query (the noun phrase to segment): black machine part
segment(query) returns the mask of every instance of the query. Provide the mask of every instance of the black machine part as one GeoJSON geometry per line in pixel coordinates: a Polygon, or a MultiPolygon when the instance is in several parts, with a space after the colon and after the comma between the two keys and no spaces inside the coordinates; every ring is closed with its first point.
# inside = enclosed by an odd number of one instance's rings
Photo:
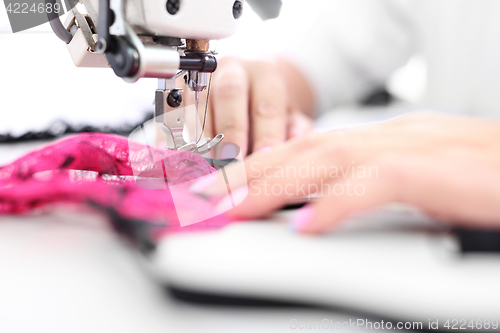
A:
{"type": "MultiPolygon", "coordinates": [[[[110,0],[99,0],[99,24],[98,33],[97,52],[105,54],[110,64],[116,75],[123,78],[132,77],[136,74],[139,69],[140,59],[139,52],[125,37],[119,36],[114,36],[109,33],[109,27],[114,24],[115,16],[113,11],[110,7],[110,0]]],[[[209,54],[202,56],[195,56],[191,55],[181,56],[179,70],[191,70],[208,73],[212,73],[216,70],[217,64],[215,57],[209,54]]],[[[279,16],[282,4],[282,0],[247,0],[252,9],[264,20],[275,18],[279,16]]],[[[66,43],[70,42],[72,38],[72,34],[64,28],[57,14],[48,14],[48,18],[51,26],[55,34],[66,43]]],[[[237,0],[233,9],[236,16],[241,15],[242,4],[237,0]]],[[[46,3],[54,3],[56,0],[45,0],[46,3]]]]}
{"type": "MultiPolygon", "coordinates": [[[[122,77],[131,77],[135,75],[139,69],[140,60],[138,52],[132,44],[125,38],[111,35],[108,30],[113,23],[115,16],[111,9],[109,0],[100,0],[99,5],[99,29],[98,34],[99,36],[97,46],[98,52],[105,53],[110,64],[117,76],[122,77]]],[[[180,70],[195,70],[201,72],[211,73],[215,71],[217,67],[217,62],[215,57],[210,54],[198,55],[200,54],[190,54],[180,57],[180,70]]]]}
{"type": "Polygon", "coordinates": [[[459,228],[455,230],[461,245],[461,250],[463,254],[480,253],[500,253],[500,230],[487,230],[473,229],[459,228]]]}

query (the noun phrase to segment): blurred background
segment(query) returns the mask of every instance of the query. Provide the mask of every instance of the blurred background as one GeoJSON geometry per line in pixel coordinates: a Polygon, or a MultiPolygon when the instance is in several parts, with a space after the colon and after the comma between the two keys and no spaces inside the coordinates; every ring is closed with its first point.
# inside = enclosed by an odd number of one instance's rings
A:
{"type": "MultiPolygon", "coordinates": [[[[18,135],[30,130],[39,131],[47,129],[55,120],[63,120],[73,125],[116,126],[139,123],[147,114],[152,114],[154,94],[157,84],[156,79],[142,79],[131,85],[114,75],[111,69],[89,68],[79,68],[75,67],[65,45],[53,33],[48,23],[14,34],[12,33],[5,8],[3,6],[0,10],[0,43],[4,46],[0,64],[2,95],[0,106],[2,120],[0,124],[0,135],[7,132],[18,135]]],[[[314,6],[303,6],[300,1],[286,0],[283,5],[279,18],[263,21],[247,6],[236,35],[231,38],[219,41],[212,45],[221,57],[228,55],[238,55],[250,58],[266,53],[282,52],[299,37],[294,32],[298,27],[305,31],[316,19],[318,12],[314,6]]],[[[416,54],[410,61],[393,75],[387,84],[387,90],[397,98],[410,102],[418,100],[425,86],[425,62],[416,54]]]]}

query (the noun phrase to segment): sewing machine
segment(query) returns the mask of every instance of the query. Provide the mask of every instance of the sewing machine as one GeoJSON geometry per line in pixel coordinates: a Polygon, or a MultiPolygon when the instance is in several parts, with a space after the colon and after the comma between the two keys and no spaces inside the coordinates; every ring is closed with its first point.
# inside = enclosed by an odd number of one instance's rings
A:
{"type": "MultiPolygon", "coordinates": [[[[207,88],[207,76],[217,69],[217,61],[214,52],[210,51],[210,41],[230,37],[235,31],[244,6],[243,0],[169,0],[165,1],[151,0],[82,0],[72,3],[72,8],[63,26],[56,12],[49,16],[50,23],[55,33],[65,42],[76,66],[81,67],[111,67],[116,75],[128,82],[134,82],[142,78],[157,78],[159,82],[155,95],[155,119],[165,135],[166,148],[174,150],[186,150],[202,154],[207,153],[224,139],[223,134],[201,140],[202,136],[199,128],[198,105],[200,93],[207,88]],[[194,137],[185,142],[185,90],[176,88],[175,79],[183,75],[186,84],[194,94],[196,116],[194,137]]],[[[45,0],[54,4],[56,0],[45,0]]]]}

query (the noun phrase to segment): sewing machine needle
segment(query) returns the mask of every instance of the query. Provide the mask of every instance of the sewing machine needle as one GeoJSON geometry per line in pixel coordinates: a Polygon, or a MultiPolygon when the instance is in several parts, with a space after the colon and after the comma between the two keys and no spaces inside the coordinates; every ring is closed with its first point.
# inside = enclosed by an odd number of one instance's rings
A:
{"type": "Polygon", "coordinates": [[[197,91],[194,92],[195,106],[195,142],[198,142],[198,136],[199,138],[198,132],[199,114],[198,115],[199,97],[199,92],[197,91]]]}

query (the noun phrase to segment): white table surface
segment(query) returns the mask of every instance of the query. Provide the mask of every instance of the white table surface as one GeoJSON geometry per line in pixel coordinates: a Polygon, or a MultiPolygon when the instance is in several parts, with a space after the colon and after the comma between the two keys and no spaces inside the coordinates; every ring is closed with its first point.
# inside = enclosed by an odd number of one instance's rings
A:
{"type": "Polygon", "coordinates": [[[169,297],[141,268],[133,251],[108,230],[102,217],[62,212],[29,217],[0,217],[0,332],[66,332],[131,332],[283,332],[290,331],[290,320],[309,321],[319,321],[325,318],[336,321],[346,321],[349,317],[333,313],[308,310],[281,310],[242,308],[235,309],[193,305],[177,301],[169,297]]]}

